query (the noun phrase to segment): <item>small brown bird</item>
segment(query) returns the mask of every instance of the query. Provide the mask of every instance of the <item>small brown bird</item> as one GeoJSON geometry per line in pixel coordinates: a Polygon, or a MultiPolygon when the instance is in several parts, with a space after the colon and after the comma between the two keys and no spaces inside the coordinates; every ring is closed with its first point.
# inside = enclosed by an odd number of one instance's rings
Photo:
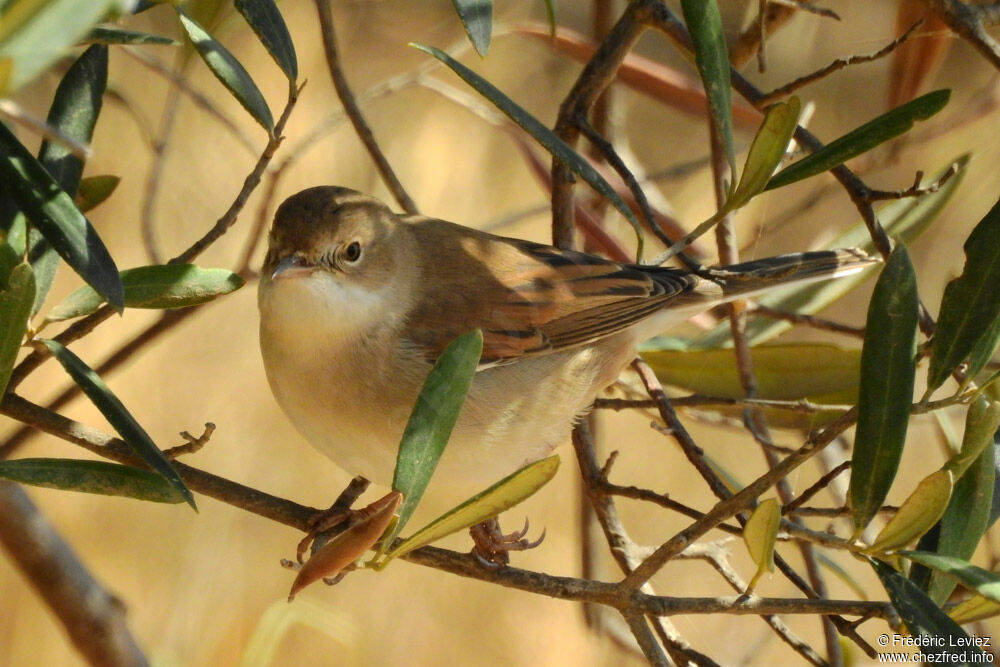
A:
{"type": "Polygon", "coordinates": [[[493,235],[437,219],[395,214],[382,202],[345,188],[327,186],[308,189],[287,199],[276,213],[259,288],[260,340],[267,377],[278,403],[305,438],[349,472],[386,485],[391,479],[399,440],[419,390],[436,357],[453,338],[477,328],[484,332],[482,362],[435,477],[485,485],[542,456],[567,439],[574,421],[635,356],[638,343],[715,304],[797,282],[827,278],[857,272],[874,261],[855,249],[786,255],[727,267],[715,277],[701,277],[685,270],[618,263],[591,255],[493,235]]]}

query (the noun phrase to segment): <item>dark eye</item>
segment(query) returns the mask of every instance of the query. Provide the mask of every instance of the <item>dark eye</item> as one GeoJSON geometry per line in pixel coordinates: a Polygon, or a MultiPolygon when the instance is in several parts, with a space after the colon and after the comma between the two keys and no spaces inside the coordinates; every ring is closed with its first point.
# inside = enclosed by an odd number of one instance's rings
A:
{"type": "Polygon", "coordinates": [[[345,261],[352,263],[356,262],[360,259],[362,252],[361,242],[355,241],[347,245],[344,251],[343,258],[344,256],[345,261]]]}

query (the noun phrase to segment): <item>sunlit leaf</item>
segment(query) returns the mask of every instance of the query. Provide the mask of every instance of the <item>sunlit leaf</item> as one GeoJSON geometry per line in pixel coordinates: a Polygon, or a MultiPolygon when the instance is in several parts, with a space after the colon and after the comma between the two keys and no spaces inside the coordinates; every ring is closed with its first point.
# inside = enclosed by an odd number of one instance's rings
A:
{"type": "MultiPolygon", "coordinates": [[[[933,340],[928,379],[928,393],[941,385],[958,365],[969,355],[985,334],[998,333],[993,325],[1000,317],[1000,292],[995,288],[1000,282],[1000,201],[998,201],[973,230],[964,244],[966,262],[962,275],[948,283],[945,289],[933,340]]],[[[996,348],[995,338],[987,347],[996,348]]]]}
{"type": "Polygon", "coordinates": [[[953,477],[950,471],[942,469],[934,472],[922,480],[889,521],[866,552],[873,554],[888,553],[902,548],[913,542],[935,525],[944,513],[950,500],[953,484],[953,477]]]}
{"type": "Polygon", "coordinates": [[[480,56],[485,57],[490,44],[492,30],[493,8],[492,0],[452,0],[455,9],[471,42],[480,56]]]}
{"type": "Polygon", "coordinates": [[[157,473],[133,467],[106,462],[69,459],[33,458],[6,461],[0,461],[0,477],[23,484],[49,488],[112,496],[122,496],[148,501],[166,503],[182,503],[186,498],[157,473]]]}
{"type": "Polygon", "coordinates": [[[996,602],[1000,602],[1000,575],[972,564],[963,559],[926,552],[914,551],[901,551],[899,555],[952,577],[963,585],[980,595],[996,602]]]}
{"type": "Polygon", "coordinates": [[[35,285],[33,273],[30,265],[25,262],[14,267],[6,279],[6,284],[0,284],[0,397],[3,396],[10,378],[11,372],[24,336],[35,295],[35,285]]]}
{"type": "MultiPolygon", "coordinates": [[[[201,304],[240,288],[245,282],[236,274],[226,269],[203,269],[194,265],[184,264],[180,265],[157,265],[128,269],[121,272],[121,279],[124,286],[124,306],[130,308],[161,309],[188,307],[201,304]]],[[[84,286],[72,293],[46,316],[46,322],[55,322],[82,316],[97,310],[104,301],[91,287],[84,286]]]]}
{"type": "MultiPolygon", "coordinates": [[[[876,212],[888,235],[908,244],[919,236],[944,207],[963,179],[969,156],[964,155],[953,162],[958,172],[935,191],[918,198],[907,198],[892,202],[876,212]]],[[[873,268],[862,272],[819,283],[795,285],[759,296],[755,300],[765,306],[779,310],[803,314],[814,314],[851,291],[871,276],[873,268]]],[[[758,345],[776,337],[793,326],[789,321],[754,316],[747,324],[747,336],[751,345],[758,345]]],[[[861,220],[825,247],[832,248],[856,247],[869,254],[875,253],[875,249],[866,225],[861,220]]],[[[694,343],[699,347],[719,347],[733,345],[729,322],[723,322],[699,337],[694,343]]],[[[925,184],[936,183],[946,170],[942,170],[924,181],[925,184]]]]}
{"type": "Polygon", "coordinates": [[[399,512],[399,521],[393,534],[385,543],[391,543],[392,538],[402,530],[421,499],[447,443],[461,410],[482,354],[483,336],[481,331],[476,330],[460,336],[451,342],[438,359],[426,380],[414,406],[400,443],[392,487],[406,496],[399,512]]]}
{"type": "Polygon", "coordinates": [[[10,187],[9,191],[15,202],[63,259],[112,304],[120,310],[123,300],[123,290],[114,261],[94,229],[76,207],[71,198],[4,125],[0,123],[0,176],[10,187]]]}
{"type": "Polygon", "coordinates": [[[784,156],[795,130],[801,109],[801,104],[797,96],[791,96],[787,103],[778,103],[769,108],[763,122],[752,143],[736,190],[726,203],[727,210],[734,210],[744,205],[762,191],[784,156]]]}
{"type": "Polygon", "coordinates": [[[91,0],[85,3],[78,0],[20,0],[16,7],[6,7],[0,26],[0,60],[11,61],[11,78],[8,92],[12,92],[46,70],[59,58],[84,38],[95,24],[106,18],[109,12],[125,10],[130,3],[125,0],[91,0]]]}
{"type": "Polygon", "coordinates": [[[781,187],[831,169],[854,157],[858,156],[887,141],[908,131],[917,120],[925,120],[942,110],[950,98],[950,90],[938,90],[922,96],[898,107],[870,121],[828,144],[822,149],[785,168],[771,179],[766,189],[781,187]]]}
{"type": "Polygon", "coordinates": [[[36,339],[47,347],[85,394],[139,457],[181,494],[184,499],[192,508],[197,509],[192,495],[170,462],[120,401],[111,391],[97,373],[72,352],[56,341],[44,339],[36,339]]]}
{"type": "Polygon", "coordinates": [[[383,567],[392,559],[489,519],[518,504],[533,494],[554,477],[559,465],[559,457],[555,455],[529,464],[454,508],[404,540],[386,555],[379,568],[383,567]]]}
{"type": "Polygon", "coordinates": [[[109,198],[121,180],[118,176],[110,175],[99,175],[80,179],[75,201],[79,209],[85,213],[95,208],[109,198]]]}
{"type": "Polygon", "coordinates": [[[428,53],[444,63],[477,91],[485,97],[528,133],[556,158],[584,180],[596,191],[608,200],[630,223],[636,231],[638,247],[637,255],[641,257],[643,246],[643,237],[640,224],[634,213],[606,180],[595,170],[593,166],[548,128],[487,81],[439,49],[419,44],[411,44],[416,48],[428,53]]]}
{"type": "MultiPolygon", "coordinates": [[[[879,561],[870,559],[870,563],[875,570],[893,605],[909,632],[916,637],[931,637],[940,638],[944,646],[973,646],[972,639],[928,597],[911,582],[888,565],[879,561]]],[[[979,649],[969,649],[974,652],[979,649]]]]}
{"type": "Polygon", "coordinates": [[[977,595],[961,603],[949,610],[948,615],[957,623],[963,625],[990,618],[1000,615],[1000,603],[977,595]]]}
{"type": "Polygon", "coordinates": [[[914,384],[917,322],[919,305],[915,274],[904,245],[898,244],[884,267],[871,297],[861,360],[861,374],[858,404],[858,421],[852,458],[852,471],[849,494],[854,524],[858,529],[864,526],[873,518],[885,499],[895,477],[907,431],[914,384]]]}
{"type": "Polygon", "coordinates": [[[759,578],[766,572],[774,572],[774,551],[781,519],[781,511],[778,503],[775,499],[771,498],[760,502],[747,521],[743,528],[743,538],[748,550],[758,569],[748,585],[746,593],[753,591],[759,578]]]}
{"type": "Polygon", "coordinates": [[[948,461],[945,468],[952,471],[956,479],[960,478],[968,468],[993,441],[1000,423],[1000,403],[988,400],[980,394],[969,405],[961,450],[948,461]]]}
{"type": "Polygon", "coordinates": [[[706,92],[712,122],[724,146],[731,173],[730,186],[735,183],[737,176],[733,143],[731,108],[731,86],[730,67],[725,36],[717,3],[713,0],[681,0],[684,18],[693,42],[695,61],[706,92]]]}
{"type": "Polygon", "coordinates": [[[290,602],[300,590],[321,578],[335,576],[366,553],[378,540],[391,522],[395,513],[403,499],[402,494],[397,491],[393,491],[358,512],[350,525],[317,549],[299,571],[292,585],[288,598],[290,602]]]}
{"type": "Polygon", "coordinates": [[[237,59],[195,21],[186,14],[179,6],[175,6],[183,27],[199,54],[214,74],[252,116],[269,134],[273,134],[274,124],[272,115],[264,97],[250,75],[237,59]]]}
{"type": "Polygon", "coordinates": [[[297,59],[293,42],[281,14],[273,0],[235,0],[235,7],[240,12],[256,34],[269,53],[288,78],[291,85],[295,85],[298,77],[297,59]]]}
{"type": "Polygon", "coordinates": [[[161,45],[174,46],[181,45],[181,42],[166,36],[147,33],[124,29],[113,25],[95,26],[84,39],[85,43],[112,45],[161,45]]]}

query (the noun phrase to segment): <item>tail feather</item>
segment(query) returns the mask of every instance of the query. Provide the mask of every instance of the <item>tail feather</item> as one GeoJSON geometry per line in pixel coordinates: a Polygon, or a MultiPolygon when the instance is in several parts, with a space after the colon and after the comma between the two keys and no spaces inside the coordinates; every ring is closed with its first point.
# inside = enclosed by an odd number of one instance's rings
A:
{"type": "Polygon", "coordinates": [[[705,276],[721,287],[725,300],[750,296],[781,286],[824,280],[854,274],[880,261],[855,248],[781,255],[708,270],[705,276]]]}

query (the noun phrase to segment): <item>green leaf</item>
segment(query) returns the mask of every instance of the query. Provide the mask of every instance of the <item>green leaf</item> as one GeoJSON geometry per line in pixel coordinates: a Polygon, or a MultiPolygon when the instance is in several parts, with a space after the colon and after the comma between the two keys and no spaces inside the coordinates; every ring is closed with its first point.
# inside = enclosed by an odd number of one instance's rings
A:
{"type": "Polygon", "coordinates": [[[377,567],[381,569],[391,560],[416,549],[494,517],[528,498],[553,478],[559,467],[559,455],[554,455],[527,465],[439,517],[396,546],[377,567]]]}
{"type": "Polygon", "coordinates": [[[829,170],[909,130],[917,120],[925,120],[942,110],[950,98],[950,90],[945,89],[926,94],[887,112],[828,144],[822,149],[787,167],[770,179],[766,189],[778,188],[829,170]]]}
{"type": "MultiPolygon", "coordinates": [[[[908,198],[892,202],[878,210],[878,216],[890,237],[896,238],[905,243],[912,243],[927,227],[949,200],[963,179],[969,156],[963,155],[952,163],[958,167],[958,172],[944,183],[938,190],[918,198],[908,198]]],[[[858,273],[825,282],[792,286],[756,297],[757,303],[779,310],[803,314],[814,314],[852,290],[871,276],[871,268],[858,273]]],[[[788,321],[754,316],[747,324],[747,336],[751,345],[758,345],[776,337],[794,326],[788,321]]],[[[833,248],[857,247],[869,254],[876,252],[866,225],[860,221],[826,247],[833,248]]],[[[731,327],[724,321],[699,337],[695,342],[698,347],[711,348],[732,345],[731,327]]],[[[936,183],[946,171],[942,170],[927,179],[925,183],[936,183]]]]}
{"type": "Polygon", "coordinates": [[[744,526],[742,535],[748,550],[758,569],[748,585],[746,593],[753,591],[759,578],[766,572],[774,572],[774,551],[781,519],[781,510],[777,500],[770,498],[760,502],[751,515],[744,526]]]}
{"type": "Polygon", "coordinates": [[[725,148],[731,171],[730,188],[735,181],[737,176],[733,144],[730,65],[718,6],[715,0],[681,0],[683,13],[693,44],[696,64],[705,89],[712,123],[725,148]]]}
{"type": "Polygon", "coordinates": [[[14,6],[8,6],[0,23],[0,61],[10,61],[10,79],[6,93],[12,92],[46,70],[59,58],[83,39],[94,25],[105,18],[111,12],[125,10],[130,3],[125,0],[92,0],[84,3],[79,0],[18,0],[14,6]]]}
{"type": "Polygon", "coordinates": [[[801,104],[798,97],[792,96],[787,103],[777,103],[770,107],[750,147],[738,186],[727,202],[727,210],[734,210],[744,205],[763,190],[784,156],[797,124],[801,109],[801,104]]]}
{"type": "Polygon", "coordinates": [[[480,56],[485,57],[490,44],[492,28],[493,8],[492,0],[452,0],[455,9],[471,42],[480,56]]]}
{"type": "Polygon", "coordinates": [[[901,551],[900,555],[954,578],[965,586],[982,596],[993,601],[1000,602],[1000,575],[974,565],[963,559],[926,552],[914,551],[901,551]]]}
{"type": "Polygon", "coordinates": [[[971,403],[968,410],[962,445],[960,451],[949,459],[945,467],[953,472],[956,479],[964,475],[968,468],[993,441],[998,428],[1000,428],[1000,403],[988,400],[983,395],[978,395],[971,403]]]}
{"type": "Polygon", "coordinates": [[[121,402],[111,391],[97,373],[72,352],[56,341],[45,339],[36,339],[47,347],[71,377],[135,453],[174,488],[192,508],[197,509],[193,496],[169,461],[121,402]]]}
{"type": "Polygon", "coordinates": [[[998,334],[993,324],[1000,318],[1000,292],[996,289],[1000,276],[1000,202],[999,200],[973,230],[964,244],[966,262],[962,275],[948,283],[943,296],[935,334],[932,341],[932,351],[928,376],[928,394],[942,384],[959,364],[980,344],[995,348],[997,341],[981,343],[984,334],[998,334]]]}
{"type": "Polygon", "coordinates": [[[31,219],[34,225],[62,258],[113,305],[120,310],[123,300],[123,290],[115,264],[103,243],[89,222],[76,207],[71,197],[58,185],[44,168],[4,125],[0,123],[0,178],[10,185],[9,192],[19,208],[31,219]]]}
{"type": "Polygon", "coordinates": [[[175,6],[183,27],[199,54],[214,74],[252,116],[269,134],[273,134],[274,121],[265,99],[249,74],[233,55],[179,7],[175,6]]]}
{"type": "Polygon", "coordinates": [[[988,599],[981,596],[976,595],[958,604],[949,610],[948,615],[957,623],[964,625],[996,616],[1000,613],[1000,603],[988,599]]]}
{"type": "Polygon", "coordinates": [[[99,175],[85,178],[80,181],[77,191],[76,202],[79,209],[85,213],[97,207],[113,194],[120,181],[120,177],[112,175],[99,175]]]}
{"type": "Polygon", "coordinates": [[[995,353],[999,341],[1000,343],[1000,316],[983,332],[969,354],[967,375],[971,379],[975,379],[978,374],[983,370],[990,361],[995,353]]]}
{"type": "Polygon", "coordinates": [[[855,527],[861,529],[873,518],[885,499],[897,471],[906,435],[914,385],[918,299],[915,274],[904,245],[898,244],[882,271],[871,298],[862,353],[858,408],[859,412],[854,447],[849,495],[855,527]]]}
{"type": "Polygon", "coordinates": [[[295,85],[298,75],[297,58],[293,42],[281,14],[273,0],[235,0],[235,6],[256,34],[269,53],[285,74],[291,85],[295,85]]]}
{"type": "MultiPolygon", "coordinates": [[[[981,450],[979,455],[956,483],[948,506],[937,527],[937,539],[932,550],[941,555],[964,559],[971,558],[988,527],[996,477],[994,449],[991,445],[981,450]]],[[[954,587],[954,582],[934,571],[930,576],[926,589],[930,597],[939,603],[943,603],[950,595],[954,587]]],[[[923,539],[917,548],[923,550],[923,539]]],[[[989,437],[989,442],[992,446],[993,433],[989,437]]],[[[915,575],[911,570],[911,580],[915,575]]]]}
{"type": "Polygon", "coordinates": [[[392,485],[393,489],[404,494],[405,499],[399,511],[399,520],[392,535],[384,542],[388,545],[406,524],[423,495],[457,420],[476,371],[482,352],[483,336],[481,331],[477,330],[459,336],[451,342],[438,359],[429,374],[417,399],[401,439],[392,485]]]}
{"type": "Polygon", "coordinates": [[[35,295],[35,285],[33,273],[30,264],[22,263],[13,268],[6,280],[6,284],[0,292],[0,398],[4,394],[25,333],[35,295]]]}
{"type": "MultiPolygon", "coordinates": [[[[918,637],[939,637],[946,647],[964,646],[969,647],[969,651],[977,651],[970,637],[929,598],[911,582],[888,565],[879,561],[871,559],[869,561],[879,578],[897,612],[911,634],[918,637]]],[[[935,653],[934,648],[926,648],[924,652],[935,653]]]]}
{"type": "Polygon", "coordinates": [[[555,36],[557,27],[557,18],[555,0],[543,0],[545,6],[547,22],[549,26],[550,35],[555,36]]]}
{"type": "Polygon", "coordinates": [[[445,64],[528,133],[556,158],[584,180],[596,191],[603,196],[628,220],[635,230],[638,244],[637,254],[641,259],[643,247],[643,237],[641,225],[635,215],[624,201],[591,164],[578,154],[567,144],[539,121],[484,79],[442,51],[433,47],[413,43],[412,46],[433,56],[445,64]]]}
{"type": "Polygon", "coordinates": [[[179,503],[184,501],[184,496],[159,475],[153,472],[133,467],[105,462],[70,459],[40,458],[0,461],[0,477],[23,484],[41,487],[112,496],[123,496],[141,500],[165,503],[179,503]]]}
{"type": "Polygon", "coordinates": [[[953,486],[953,476],[950,471],[942,469],[935,472],[923,479],[886,525],[866,552],[870,554],[879,554],[891,552],[902,548],[916,540],[932,528],[942,517],[949,503],[953,486]]]}
{"type": "MultiPolygon", "coordinates": [[[[236,273],[223,269],[205,269],[189,264],[173,265],[155,265],[123,270],[120,275],[124,288],[124,305],[129,308],[162,309],[187,307],[202,304],[240,288],[245,283],[236,273]]],[[[45,321],[49,323],[83,316],[95,311],[104,301],[90,286],[84,286],[72,293],[46,316],[45,321]]]]}
{"type": "Polygon", "coordinates": [[[94,44],[117,45],[163,45],[174,46],[181,45],[181,42],[166,36],[158,35],[124,29],[113,25],[95,26],[88,35],[84,38],[83,42],[94,44]]]}

